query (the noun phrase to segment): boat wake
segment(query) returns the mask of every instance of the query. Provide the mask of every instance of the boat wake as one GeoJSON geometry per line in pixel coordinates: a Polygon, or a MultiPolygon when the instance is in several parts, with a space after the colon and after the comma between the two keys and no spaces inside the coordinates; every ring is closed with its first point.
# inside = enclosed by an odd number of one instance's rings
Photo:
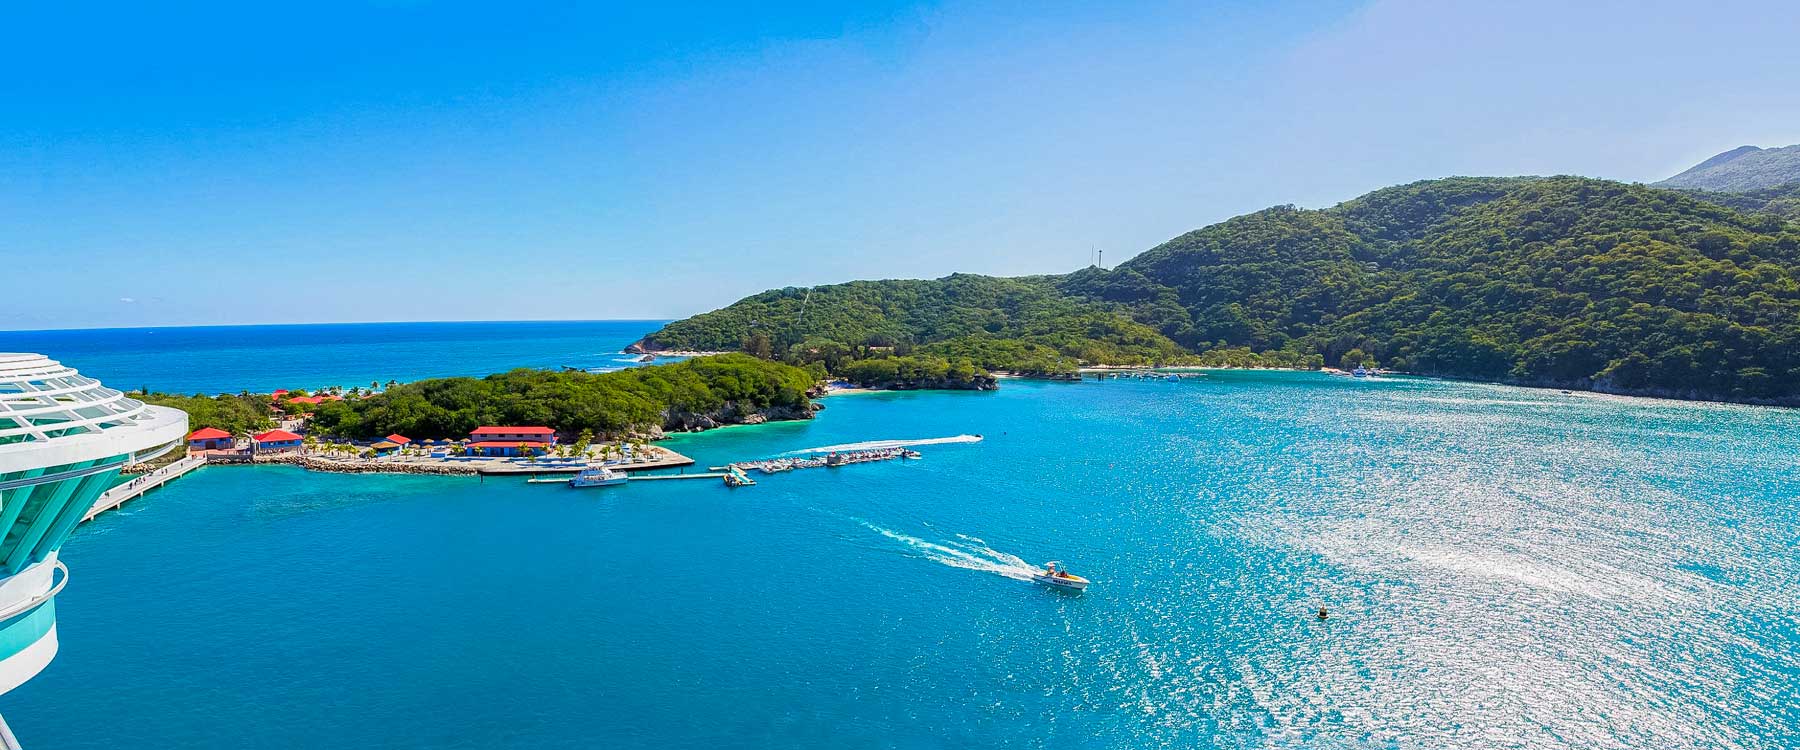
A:
{"type": "Polygon", "coordinates": [[[1020,557],[994,549],[978,538],[957,534],[958,541],[935,542],[888,529],[860,519],[854,519],[867,528],[900,543],[917,556],[951,567],[988,572],[1017,580],[1028,580],[1038,568],[1020,557]]]}
{"type": "Polygon", "coordinates": [[[814,453],[869,450],[927,445],[981,442],[982,436],[965,434],[947,437],[906,440],[877,440],[817,447],[789,451],[782,455],[796,455],[814,453]]]}

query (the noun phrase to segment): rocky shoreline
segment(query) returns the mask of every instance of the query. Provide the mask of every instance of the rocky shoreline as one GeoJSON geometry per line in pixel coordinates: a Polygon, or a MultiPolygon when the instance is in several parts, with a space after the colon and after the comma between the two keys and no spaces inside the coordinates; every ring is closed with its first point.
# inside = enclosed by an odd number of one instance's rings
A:
{"type": "Polygon", "coordinates": [[[667,415],[663,426],[651,431],[650,440],[665,438],[668,432],[698,432],[725,426],[762,424],[772,421],[791,421],[812,419],[818,411],[824,408],[822,404],[808,401],[805,407],[773,407],[745,412],[739,411],[735,404],[728,404],[724,409],[703,413],[678,412],[667,415]]]}
{"type": "Polygon", "coordinates": [[[294,453],[279,453],[270,455],[259,455],[248,461],[227,462],[251,465],[291,464],[312,471],[335,473],[370,473],[475,476],[479,474],[478,468],[472,465],[453,463],[432,464],[408,462],[376,462],[365,459],[335,459],[327,457],[294,453]]]}

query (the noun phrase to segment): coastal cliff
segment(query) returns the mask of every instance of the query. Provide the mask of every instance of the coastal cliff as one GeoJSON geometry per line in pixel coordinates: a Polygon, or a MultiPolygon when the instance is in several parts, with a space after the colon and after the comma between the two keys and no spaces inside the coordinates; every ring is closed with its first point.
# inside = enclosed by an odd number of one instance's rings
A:
{"type": "Polygon", "coordinates": [[[852,383],[859,387],[877,390],[970,390],[989,391],[998,389],[998,379],[992,375],[985,372],[962,377],[938,376],[902,377],[866,381],[851,379],[852,383]]]}
{"type": "Polygon", "coordinates": [[[735,402],[727,404],[720,408],[697,413],[681,410],[672,410],[666,413],[662,426],[658,429],[650,431],[650,439],[659,439],[671,432],[696,432],[725,426],[762,424],[773,421],[790,421],[811,419],[824,405],[809,401],[800,406],[772,406],[756,408],[742,408],[735,402]]]}

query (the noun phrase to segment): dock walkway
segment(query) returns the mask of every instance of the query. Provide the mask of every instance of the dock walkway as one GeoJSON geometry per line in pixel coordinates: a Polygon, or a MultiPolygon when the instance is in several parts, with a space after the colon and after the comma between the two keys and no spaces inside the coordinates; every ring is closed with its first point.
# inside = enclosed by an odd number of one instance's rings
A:
{"type": "Polygon", "coordinates": [[[90,508],[82,520],[86,522],[104,511],[113,509],[197,468],[206,464],[206,458],[198,456],[188,456],[159,469],[132,479],[103,493],[90,508]]]}

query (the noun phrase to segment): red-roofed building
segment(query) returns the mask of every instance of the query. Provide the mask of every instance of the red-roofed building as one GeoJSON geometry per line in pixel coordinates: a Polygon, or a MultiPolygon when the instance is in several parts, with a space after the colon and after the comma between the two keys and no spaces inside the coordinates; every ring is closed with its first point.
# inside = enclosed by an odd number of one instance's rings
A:
{"type": "Polygon", "coordinates": [[[271,452],[297,450],[303,445],[301,436],[282,430],[277,429],[264,432],[252,436],[252,445],[254,450],[260,452],[271,452]]]}
{"type": "Polygon", "coordinates": [[[397,434],[391,434],[384,439],[399,446],[403,446],[413,442],[410,438],[397,434]]]}
{"type": "Polygon", "coordinates": [[[229,450],[235,447],[231,434],[218,428],[207,427],[195,431],[187,437],[189,450],[229,450]]]}
{"type": "Polygon", "coordinates": [[[471,432],[470,449],[487,456],[517,456],[524,452],[546,453],[549,447],[556,444],[556,434],[551,428],[539,426],[482,426],[471,432]]]}

